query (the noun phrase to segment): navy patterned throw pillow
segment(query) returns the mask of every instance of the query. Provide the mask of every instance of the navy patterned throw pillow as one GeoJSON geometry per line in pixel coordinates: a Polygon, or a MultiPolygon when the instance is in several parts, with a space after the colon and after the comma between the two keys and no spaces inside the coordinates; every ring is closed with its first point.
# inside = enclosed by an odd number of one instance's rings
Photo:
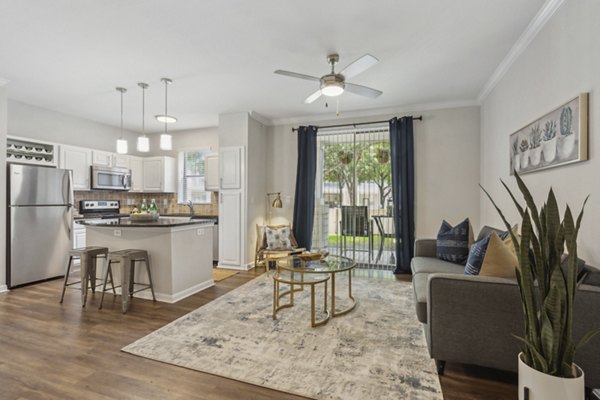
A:
{"type": "Polygon", "coordinates": [[[465,268],[464,275],[479,275],[483,262],[487,248],[491,236],[486,236],[481,240],[475,243],[471,246],[465,268]]]}
{"type": "Polygon", "coordinates": [[[453,227],[446,221],[444,219],[437,236],[436,246],[437,248],[437,257],[442,260],[464,265],[467,260],[469,253],[470,224],[468,218],[459,224],[453,227]]]}

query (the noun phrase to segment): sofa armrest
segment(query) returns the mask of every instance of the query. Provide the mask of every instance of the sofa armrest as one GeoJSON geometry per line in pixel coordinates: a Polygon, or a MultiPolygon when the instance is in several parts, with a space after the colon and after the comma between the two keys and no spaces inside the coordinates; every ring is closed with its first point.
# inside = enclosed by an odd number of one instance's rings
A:
{"type": "Polygon", "coordinates": [[[501,278],[452,274],[436,274],[429,275],[427,287],[428,323],[426,328],[428,332],[430,354],[434,359],[476,365],[511,371],[517,371],[517,355],[520,351],[517,340],[511,335],[522,335],[524,331],[522,309],[519,288],[515,280],[501,278]]]}
{"type": "Polygon", "coordinates": [[[435,258],[437,254],[436,245],[436,239],[416,239],[414,246],[414,257],[431,257],[435,258]]]}

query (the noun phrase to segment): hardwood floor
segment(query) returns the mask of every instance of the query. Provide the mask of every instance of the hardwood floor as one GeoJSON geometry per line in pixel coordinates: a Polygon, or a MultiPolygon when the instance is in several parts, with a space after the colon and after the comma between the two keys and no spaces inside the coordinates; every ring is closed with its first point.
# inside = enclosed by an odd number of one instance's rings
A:
{"type": "MultiPolygon", "coordinates": [[[[153,361],[120,352],[122,347],[224,294],[258,276],[262,270],[240,273],[175,304],[156,303],[135,298],[127,315],[120,313],[120,302],[111,295],[106,296],[103,310],[98,311],[99,294],[88,296],[88,307],[82,309],[78,290],[68,290],[63,305],[58,303],[61,286],[60,279],[22,288],[0,295],[0,400],[67,399],[137,399],[141,400],[160,399],[301,399],[301,397],[153,361]]],[[[502,372],[448,364],[441,382],[445,399],[454,400],[485,399],[516,399],[516,376],[502,372]]]]}

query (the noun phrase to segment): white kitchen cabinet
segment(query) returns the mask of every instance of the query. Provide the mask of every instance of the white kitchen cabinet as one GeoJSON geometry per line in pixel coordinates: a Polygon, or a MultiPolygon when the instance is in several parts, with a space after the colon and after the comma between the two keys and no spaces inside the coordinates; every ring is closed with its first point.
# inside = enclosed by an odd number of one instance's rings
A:
{"type": "Polygon", "coordinates": [[[215,154],[210,154],[205,157],[205,189],[208,191],[219,191],[219,159],[218,154],[214,153],[215,154]]]}
{"type": "Polygon", "coordinates": [[[59,167],[63,169],[70,169],[73,173],[73,190],[90,190],[90,167],[92,159],[92,151],[89,149],[73,146],[61,145],[60,150],[59,167]]]}
{"type": "Polygon", "coordinates": [[[242,214],[241,210],[242,202],[242,193],[239,191],[220,191],[219,216],[219,252],[219,265],[228,266],[240,266],[242,262],[242,256],[243,252],[242,247],[241,234],[244,227],[242,225],[242,214]]]}
{"type": "Polygon", "coordinates": [[[219,167],[220,189],[240,189],[241,187],[243,173],[242,166],[244,165],[243,160],[244,148],[240,146],[236,146],[234,147],[224,147],[219,150],[219,167]]]}
{"type": "Polygon", "coordinates": [[[169,157],[150,157],[146,158],[143,158],[143,192],[160,192],[173,193],[177,191],[177,178],[176,162],[175,158],[169,157]]]}
{"type": "Polygon", "coordinates": [[[130,156],[123,154],[114,154],[112,158],[112,166],[117,167],[126,168],[130,169],[130,162],[131,156],[130,156]]]}
{"type": "Polygon", "coordinates": [[[134,156],[129,156],[129,167],[131,170],[131,187],[130,192],[143,192],[143,158],[134,156]]]}
{"type": "Polygon", "coordinates": [[[120,154],[98,150],[92,150],[92,162],[94,165],[98,165],[110,167],[115,167],[130,168],[130,156],[124,154],[120,154]]]}
{"type": "Polygon", "coordinates": [[[111,167],[113,163],[113,153],[104,151],[96,150],[92,150],[92,164],[97,165],[99,165],[111,167]]]}

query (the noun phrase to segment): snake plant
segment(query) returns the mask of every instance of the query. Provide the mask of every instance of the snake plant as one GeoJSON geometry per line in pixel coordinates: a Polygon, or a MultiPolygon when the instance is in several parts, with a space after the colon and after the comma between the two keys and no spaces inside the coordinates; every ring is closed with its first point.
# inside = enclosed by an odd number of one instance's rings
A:
{"type": "Polygon", "coordinates": [[[523,353],[523,361],[531,367],[543,373],[558,377],[567,378],[575,378],[574,358],[576,350],[587,343],[600,329],[593,330],[582,337],[577,345],[574,344],[573,331],[573,306],[578,285],[577,276],[577,238],[581,223],[586,200],[576,221],[568,204],[561,222],[558,204],[554,192],[550,189],[546,202],[539,211],[530,192],[515,170],[514,175],[526,205],[521,206],[505,182],[501,181],[515,205],[522,219],[521,237],[520,242],[511,229],[511,225],[487,191],[483,190],[496,209],[510,233],[518,257],[519,265],[516,272],[524,314],[525,336],[517,338],[521,344],[523,353]],[[566,270],[560,267],[565,248],[568,253],[566,270]]]}

